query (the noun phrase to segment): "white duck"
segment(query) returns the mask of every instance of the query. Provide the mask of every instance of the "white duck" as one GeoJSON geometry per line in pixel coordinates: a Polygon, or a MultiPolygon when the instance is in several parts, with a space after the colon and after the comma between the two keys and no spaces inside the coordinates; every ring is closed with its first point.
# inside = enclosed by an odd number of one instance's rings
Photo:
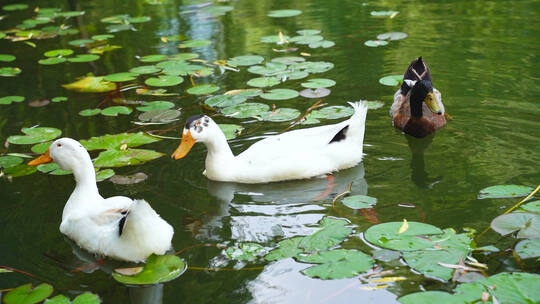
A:
{"type": "Polygon", "coordinates": [[[62,138],[53,142],[47,152],[38,158],[31,161],[28,165],[36,165],[53,161],[57,163],[61,168],[72,171],[76,181],[76,187],[64,207],[60,231],[72,239],[81,247],[93,253],[116,259],[135,262],[142,262],[151,254],[163,254],[171,248],[171,242],[173,234],[173,228],[154,211],[145,200],[134,200],[121,196],[112,197],[105,199],[100,195],[97,187],[94,167],[88,152],[79,142],[70,138],[62,138]]]}
{"type": "Polygon", "coordinates": [[[246,183],[262,183],[315,177],[330,173],[334,171],[353,167],[363,160],[363,144],[367,106],[367,102],[361,101],[354,103],[350,103],[355,112],[350,119],[336,124],[296,130],[273,136],[268,137],[254,144],[238,155],[234,156],[221,129],[212,119],[205,115],[192,116],[188,119],[184,128],[181,143],[172,156],[175,160],[184,157],[197,141],[205,144],[208,150],[205,164],[206,168],[205,173],[210,180],[246,183]]]}

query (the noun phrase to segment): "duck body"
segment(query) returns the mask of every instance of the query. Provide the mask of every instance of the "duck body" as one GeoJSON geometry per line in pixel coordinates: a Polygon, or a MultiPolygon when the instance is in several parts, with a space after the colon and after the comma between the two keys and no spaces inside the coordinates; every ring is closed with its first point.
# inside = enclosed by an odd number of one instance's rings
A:
{"type": "Polygon", "coordinates": [[[420,56],[411,62],[404,75],[404,82],[394,95],[394,101],[390,109],[390,114],[394,126],[407,134],[420,138],[424,137],[435,132],[446,124],[445,111],[440,92],[432,86],[430,70],[424,62],[420,56]]]}
{"type": "Polygon", "coordinates": [[[50,152],[28,164],[34,165],[46,162],[46,158],[53,160],[63,169],[72,170],[76,181],[76,186],[64,207],[60,231],[74,241],[82,248],[92,253],[120,260],[135,262],[142,262],[151,254],[163,254],[171,248],[171,242],[174,231],[172,227],[155,212],[145,200],[133,200],[127,197],[117,196],[105,199],[99,193],[96,182],[94,168],[88,152],[75,140],[68,138],[62,138],[51,143],[50,152]]]}
{"type": "Polygon", "coordinates": [[[223,133],[212,119],[206,116],[200,116],[189,118],[184,130],[182,143],[172,156],[177,159],[186,155],[189,150],[184,142],[193,141],[191,145],[198,141],[203,142],[207,147],[208,151],[205,163],[206,168],[205,173],[210,180],[253,184],[310,178],[331,173],[335,171],[353,167],[363,160],[363,143],[367,110],[367,103],[363,102],[350,103],[356,111],[350,119],[336,124],[296,130],[269,137],[257,142],[235,157],[228,145],[223,133]],[[183,138],[192,138],[187,141],[183,138]]]}

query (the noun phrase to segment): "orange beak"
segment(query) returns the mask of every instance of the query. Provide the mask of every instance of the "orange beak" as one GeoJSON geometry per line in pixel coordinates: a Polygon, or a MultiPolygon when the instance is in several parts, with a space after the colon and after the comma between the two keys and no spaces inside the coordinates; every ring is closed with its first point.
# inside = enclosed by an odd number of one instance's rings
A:
{"type": "Polygon", "coordinates": [[[53,160],[50,156],[50,153],[48,148],[47,151],[42,155],[35,159],[32,160],[27,164],[31,166],[36,166],[42,164],[53,162],[53,160]]]}
{"type": "Polygon", "coordinates": [[[196,142],[196,141],[191,135],[190,131],[188,130],[187,132],[183,133],[181,143],[171,156],[172,158],[176,160],[185,157],[189,152],[193,146],[196,142]]]}

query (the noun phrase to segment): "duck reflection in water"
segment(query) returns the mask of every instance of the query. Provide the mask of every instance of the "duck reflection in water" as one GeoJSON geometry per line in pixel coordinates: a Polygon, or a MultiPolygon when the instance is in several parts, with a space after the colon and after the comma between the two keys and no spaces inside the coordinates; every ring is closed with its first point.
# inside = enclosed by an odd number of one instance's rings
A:
{"type": "Polygon", "coordinates": [[[429,146],[433,140],[435,135],[433,134],[423,138],[417,138],[407,135],[405,135],[409,148],[411,152],[411,160],[410,164],[411,170],[411,179],[414,184],[419,188],[426,189],[431,188],[441,180],[443,176],[439,176],[435,178],[431,178],[428,174],[425,169],[425,159],[424,155],[425,151],[429,146]]]}

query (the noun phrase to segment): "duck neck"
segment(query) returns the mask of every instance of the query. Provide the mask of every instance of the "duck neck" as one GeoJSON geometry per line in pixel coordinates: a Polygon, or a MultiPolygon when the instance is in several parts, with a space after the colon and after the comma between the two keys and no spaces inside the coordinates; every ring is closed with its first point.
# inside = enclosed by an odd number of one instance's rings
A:
{"type": "Polygon", "coordinates": [[[413,98],[417,96],[415,96],[412,94],[411,93],[410,104],[410,108],[411,116],[417,118],[422,117],[423,113],[422,106],[423,100],[417,98],[413,98]]]}
{"type": "Polygon", "coordinates": [[[74,192],[75,193],[89,197],[99,195],[98,189],[97,187],[95,171],[91,160],[89,155],[85,155],[81,160],[74,165],[72,169],[76,182],[76,186],[74,192]]]}
{"type": "Polygon", "coordinates": [[[206,168],[207,176],[211,177],[217,174],[225,174],[225,168],[233,163],[235,158],[227,142],[225,135],[221,132],[216,132],[215,136],[212,136],[210,141],[205,142],[208,152],[207,153],[205,164],[206,168]]]}

